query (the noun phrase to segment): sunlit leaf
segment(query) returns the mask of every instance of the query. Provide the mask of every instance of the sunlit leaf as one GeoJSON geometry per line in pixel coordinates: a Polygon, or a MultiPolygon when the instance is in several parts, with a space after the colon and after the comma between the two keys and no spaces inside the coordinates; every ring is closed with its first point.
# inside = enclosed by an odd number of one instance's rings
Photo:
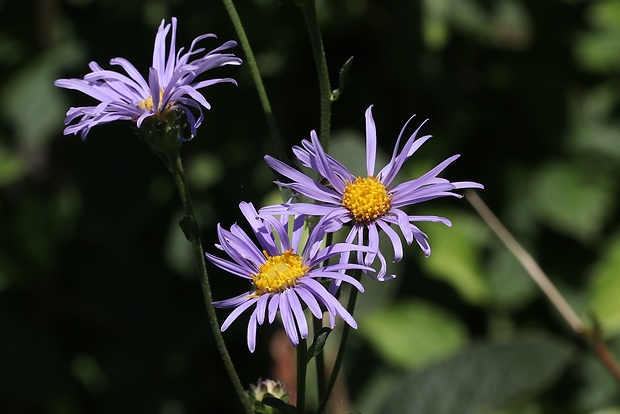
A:
{"type": "Polygon", "coordinates": [[[435,214],[449,218],[452,222],[452,228],[436,223],[421,223],[420,227],[429,237],[432,253],[429,258],[421,260],[420,264],[428,271],[430,275],[438,278],[452,285],[465,300],[474,304],[480,304],[486,302],[490,293],[488,281],[483,275],[481,259],[481,247],[488,230],[482,221],[470,215],[457,211],[433,210],[431,214],[435,214]]]}
{"type": "Polygon", "coordinates": [[[589,302],[592,310],[603,328],[603,332],[607,335],[612,335],[620,333],[620,235],[616,234],[615,238],[609,242],[600,260],[596,265],[590,278],[589,293],[589,302]]]}
{"type": "Polygon", "coordinates": [[[532,181],[532,198],[534,211],[540,219],[560,232],[577,238],[585,242],[590,241],[597,236],[604,222],[614,205],[613,180],[605,174],[598,171],[595,166],[588,168],[575,162],[549,162],[536,173],[532,181]]]}
{"type": "Polygon", "coordinates": [[[406,368],[418,367],[448,355],[454,352],[465,344],[467,335],[466,329],[459,320],[444,310],[428,303],[417,301],[406,301],[400,303],[387,305],[367,314],[359,323],[359,331],[371,344],[382,358],[399,367],[406,368]]]}

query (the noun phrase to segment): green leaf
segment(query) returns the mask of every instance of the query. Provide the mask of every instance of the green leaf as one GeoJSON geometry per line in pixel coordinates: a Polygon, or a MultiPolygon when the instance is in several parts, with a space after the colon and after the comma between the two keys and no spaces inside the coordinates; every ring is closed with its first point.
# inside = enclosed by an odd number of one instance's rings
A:
{"type": "Polygon", "coordinates": [[[17,181],[23,177],[26,172],[26,163],[22,157],[13,153],[2,145],[0,145],[0,187],[9,185],[17,181]]]}
{"type": "Polygon", "coordinates": [[[590,280],[588,293],[590,307],[596,316],[601,325],[604,335],[608,336],[620,333],[620,238],[620,234],[616,234],[614,240],[610,241],[601,258],[594,268],[590,280]]]}
{"type": "Polygon", "coordinates": [[[344,64],[341,69],[339,73],[339,85],[337,89],[332,92],[331,102],[336,101],[341,95],[348,84],[349,80],[349,75],[350,71],[353,61],[353,57],[350,57],[344,64]]]}
{"type": "Polygon", "coordinates": [[[476,414],[489,413],[507,403],[523,395],[539,392],[552,383],[565,368],[572,356],[572,347],[566,343],[547,337],[526,337],[503,343],[483,343],[473,346],[446,360],[420,371],[416,371],[403,380],[400,386],[394,388],[386,398],[380,414],[418,414],[441,413],[476,414]]]}
{"type": "Polygon", "coordinates": [[[507,248],[502,244],[498,244],[493,250],[489,258],[486,271],[488,275],[489,285],[492,292],[489,298],[489,302],[497,309],[512,311],[520,309],[527,305],[533,299],[540,294],[540,290],[531,277],[524,269],[523,266],[507,248]]]}
{"type": "Polygon", "coordinates": [[[620,414],[620,407],[607,407],[595,411],[590,414],[620,414]]]}
{"type": "Polygon", "coordinates": [[[322,351],[329,335],[333,331],[329,328],[323,327],[315,334],[313,343],[308,350],[308,362],[322,351]]]}
{"type": "Polygon", "coordinates": [[[63,116],[69,106],[66,102],[65,93],[59,88],[55,87],[53,83],[61,69],[75,64],[75,62],[81,59],[82,51],[77,45],[67,43],[52,49],[23,67],[12,76],[6,83],[0,94],[0,110],[15,129],[15,133],[19,141],[29,146],[41,145],[48,139],[58,132],[58,128],[62,125],[63,116]]]}
{"type": "Polygon", "coordinates": [[[428,303],[411,300],[395,304],[391,304],[367,314],[360,322],[359,331],[385,360],[399,367],[408,368],[418,367],[446,356],[461,348],[465,344],[467,336],[466,329],[459,320],[445,311],[428,303]]]}
{"type": "Polygon", "coordinates": [[[265,405],[276,409],[285,414],[293,414],[297,413],[296,407],[286,403],[278,398],[272,397],[264,397],[261,402],[265,405]]]}
{"type": "Polygon", "coordinates": [[[470,215],[457,211],[440,211],[435,210],[427,213],[447,217],[452,221],[452,228],[436,223],[422,223],[422,230],[428,234],[432,252],[429,258],[420,262],[430,275],[439,278],[452,285],[465,301],[477,305],[488,301],[490,291],[488,282],[483,276],[481,260],[481,246],[487,233],[487,229],[482,221],[470,215]]]}
{"type": "Polygon", "coordinates": [[[572,236],[584,242],[589,242],[598,235],[604,221],[614,205],[613,192],[614,183],[607,174],[598,170],[598,166],[587,164],[583,165],[575,162],[550,162],[534,175],[531,187],[532,204],[538,218],[562,233],[572,236]]]}

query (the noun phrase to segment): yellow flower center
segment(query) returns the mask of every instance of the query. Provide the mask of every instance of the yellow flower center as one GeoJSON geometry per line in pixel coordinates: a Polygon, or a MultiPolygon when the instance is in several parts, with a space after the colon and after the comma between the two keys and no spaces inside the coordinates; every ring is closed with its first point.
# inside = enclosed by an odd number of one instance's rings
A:
{"type": "Polygon", "coordinates": [[[267,259],[265,263],[259,267],[259,273],[255,275],[251,275],[257,292],[252,296],[257,297],[266,293],[281,292],[296,285],[299,279],[307,273],[309,267],[303,265],[302,258],[297,255],[292,253],[292,248],[279,255],[275,256],[269,256],[265,250],[263,253],[267,259]]]}
{"type": "MultiPolygon", "coordinates": [[[[153,99],[152,95],[147,98],[143,100],[138,103],[138,107],[139,107],[146,110],[154,110],[153,103],[153,99]]],[[[163,89],[160,89],[159,98],[159,104],[157,110],[154,112],[158,112],[160,111],[163,99],[164,91],[163,89]]]]}
{"type": "Polygon", "coordinates": [[[378,179],[369,175],[366,179],[359,177],[352,183],[347,180],[342,200],[342,206],[349,210],[357,222],[370,222],[382,216],[387,213],[391,206],[391,202],[392,194],[389,194],[384,184],[378,179]]]}

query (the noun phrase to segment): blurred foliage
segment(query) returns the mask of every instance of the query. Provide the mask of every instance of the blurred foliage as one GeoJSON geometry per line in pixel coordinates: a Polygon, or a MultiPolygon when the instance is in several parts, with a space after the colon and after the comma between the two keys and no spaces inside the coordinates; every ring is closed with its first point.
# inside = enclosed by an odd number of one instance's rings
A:
{"type": "MultiPolygon", "coordinates": [[[[154,35],[161,18],[179,17],[178,44],[187,47],[196,35],[213,31],[220,41],[237,38],[221,2],[188,0],[55,0],[36,2],[0,2],[0,218],[0,410],[3,414],[156,413],[160,414],[235,413],[239,408],[212,340],[190,248],[177,225],[181,215],[173,184],[162,163],[134,136],[127,122],[96,127],[85,141],[62,134],[64,112],[70,107],[90,104],[87,97],[53,87],[54,78],[82,77],[92,59],[107,68],[110,57],[126,57],[145,73],[151,59],[154,35]]],[[[372,0],[322,1],[317,2],[333,89],[337,88],[341,67],[353,56],[347,87],[333,106],[331,153],[357,174],[364,174],[364,110],[373,103],[382,163],[387,160],[404,122],[415,113],[414,125],[429,118],[421,132],[435,136],[404,165],[402,179],[412,179],[456,152],[462,156],[445,171],[447,179],[480,181],[487,188],[479,193],[586,319],[592,312],[600,322],[613,353],[620,357],[620,287],[618,185],[620,170],[620,1],[442,0],[391,2],[372,0]]],[[[356,313],[360,331],[352,333],[345,365],[349,412],[438,412],[442,406],[459,413],[526,414],[612,414],[620,411],[620,389],[587,346],[576,338],[519,265],[464,200],[448,199],[429,202],[411,213],[446,215],[454,226],[422,222],[434,252],[429,258],[410,245],[402,262],[388,265],[398,278],[382,284],[366,278],[356,313]]],[[[262,156],[276,153],[246,65],[225,71],[240,84],[209,87],[206,98],[213,104],[196,139],[182,147],[206,250],[214,251],[216,224],[244,223],[237,206],[242,201],[269,203],[281,198],[262,156]]],[[[259,63],[281,135],[290,148],[319,126],[318,86],[302,13],[294,2],[255,0],[236,3],[259,63]]],[[[225,337],[244,385],[284,372],[286,359],[269,346],[275,327],[259,329],[257,352],[247,352],[244,322],[227,329],[225,337]]],[[[214,298],[221,299],[238,294],[245,282],[210,267],[214,298]]],[[[326,349],[331,350],[338,339],[338,330],[329,336],[326,349]]]]}

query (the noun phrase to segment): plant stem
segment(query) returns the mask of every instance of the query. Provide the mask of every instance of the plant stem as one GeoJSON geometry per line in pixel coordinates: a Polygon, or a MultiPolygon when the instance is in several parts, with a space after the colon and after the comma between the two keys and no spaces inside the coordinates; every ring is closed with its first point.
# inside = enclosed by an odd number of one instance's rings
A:
{"type": "Polygon", "coordinates": [[[320,132],[319,137],[321,144],[327,153],[330,138],[331,118],[332,91],[331,89],[327,65],[317,13],[315,0],[305,0],[301,6],[303,11],[310,39],[318,77],[320,97],[320,132]]]}
{"type": "MultiPolygon", "coordinates": [[[[334,387],[339,374],[340,368],[341,368],[348,338],[351,327],[345,323],[343,327],[343,330],[334,365],[330,374],[330,378],[324,393],[320,401],[316,411],[317,414],[321,414],[325,409],[329,400],[332,391],[334,387]]],[[[354,286],[351,286],[346,309],[352,316],[354,312],[358,291],[354,286]]],[[[361,277],[361,270],[356,270],[354,276],[355,279],[359,281],[361,277]]]]}
{"type": "MultiPolygon", "coordinates": [[[[324,391],[326,382],[325,371],[325,355],[324,350],[315,356],[315,363],[317,379],[317,391],[318,399],[321,399],[324,391]]],[[[313,331],[316,338],[316,333],[323,327],[322,320],[313,317],[313,331]]]]}
{"type": "Polygon", "coordinates": [[[465,193],[467,199],[473,207],[522,265],[534,281],[540,288],[560,314],[577,334],[581,335],[586,332],[586,328],[581,320],[559,292],[530,254],[523,248],[498,219],[475,192],[470,190],[465,193]]]}
{"type": "Polygon", "coordinates": [[[306,339],[302,338],[296,348],[297,358],[297,381],[296,385],[297,389],[297,396],[296,400],[297,414],[305,414],[305,399],[306,377],[308,359],[307,361],[307,348],[306,339]]]}
{"type": "Polygon", "coordinates": [[[197,222],[195,218],[192,201],[186,176],[180,155],[177,152],[176,159],[170,159],[167,164],[169,169],[173,176],[184,211],[184,217],[180,224],[185,234],[186,238],[190,241],[200,275],[200,279],[203,295],[207,310],[208,317],[217,348],[220,354],[235,390],[246,414],[252,414],[253,411],[242,385],[236,372],[224,341],[213,305],[213,301],[206,267],[205,258],[200,239],[200,234],[197,222]]]}
{"type": "MultiPolygon", "coordinates": [[[[222,0],[236,32],[245,55],[254,83],[256,87],[261,105],[263,109],[266,120],[271,133],[276,150],[282,160],[290,161],[287,153],[284,148],[278,128],[271,107],[252,49],[239,16],[234,5],[233,0],[222,0]]],[[[288,162],[289,165],[293,164],[288,162]]]]}
{"type": "Polygon", "coordinates": [[[591,345],[597,357],[618,383],[620,383],[620,367],[605,342],[601,332],[597,329],[591,330],[587,329],[583,322],[562,296],[544,272],[528,252],[524,249],[486,205],[482,199],[472,190],[468,190],[465,194],[466,198],[483,219],[522,265],[534,281],[541,289],[555,308],[571,327],[573,331],[591,345]]]}
{"type": "MultiPolygon", "coordinates": [[[[319,401],[321,400],[325,389],[326,384],[325,357],[325,349],[315,356],[315,362],[317,381],[317,396],[319,401]]],[[[316,333],[323,327],[322,320],[317,318],[313,318],[313,329],[316,339],[316,333]]],[[[334,233],[327,233],[325,241],[325,245],[328,246],[332,245],[334,233]]],[[[323,266],[327,266],[329,264],[329,260],[326,260],[323,264],[323,266]]],[[[310,227],[310,231],[313,229],[310,227]]]]}

